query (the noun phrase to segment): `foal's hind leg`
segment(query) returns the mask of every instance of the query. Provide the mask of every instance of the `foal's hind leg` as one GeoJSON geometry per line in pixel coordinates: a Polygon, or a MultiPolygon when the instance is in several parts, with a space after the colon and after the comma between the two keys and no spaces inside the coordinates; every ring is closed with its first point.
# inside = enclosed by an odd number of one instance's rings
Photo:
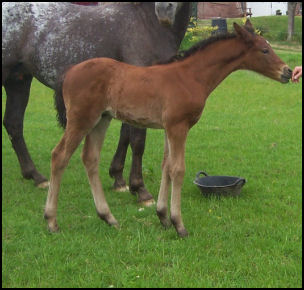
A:
{"type": "Polygon", "coordinates": [[[83,130],[75,130],[67,123],[67,127],[63,136],[59,143],[52,152],[51,163],[51,172],[50,183],[44,214],[44,216],[48,223],[48,227],[51,232],[55,232],[59,230],[58,229],[56,218],[57,210],[58,199],[58,195],[60,187],[60,183],[62,175],[72,155],[78,146],[85,135],[87,131],[83,130]]]}
{"type": "Polygon", "coordinates": [[[26,107],[28,102],[32,77],[31,75],[24,75],[20,74],[18,80],[17,76],[11,77],[5,81],[4,87],[7,95],[6,108],[3,122],[6,129],[10,138],[12,145],[17,155],[21,169],[22,174],[24,178],[29,179],[33,179],[36,186],[41,187],[47,187],[48,183],[47,178],[40,174],[37,170],[32,160],[27,148],[23,135],[23,127],[24,115],[26,107]]]}
{"type": "Polygon", "coordinates": [[[82,154],[82,159],[85,166],[91,187],[92,192],[98,216],[102,219],[106,221],[110,225],[118,225],[118,223],[112,214],[106,200],[99,177],[98,170],[99,161],[100,157],[100,153],[103,143],[106,131],[111,121],[111,117],[104,116],[94,128],[86,137],[85,143],[82,154]]]}

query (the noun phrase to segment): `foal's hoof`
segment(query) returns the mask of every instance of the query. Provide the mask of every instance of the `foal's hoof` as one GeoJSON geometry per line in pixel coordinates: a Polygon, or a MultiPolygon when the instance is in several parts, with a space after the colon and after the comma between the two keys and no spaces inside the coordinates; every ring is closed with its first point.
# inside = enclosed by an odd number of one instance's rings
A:
{"type": "Polygon", "coordinates": [[[139,201],[139,204],[143,206],[148,207],[153,206],[155,204],[155,200],[154,199],[150,199],[150,200],[143,201],[139,201]]]}
{"type": "Polygon", "coordinates": [[[113,215],[108,213],[108,214],[99,213],[97,210],[97,216],[98,214],[99,218],[106,222],[109,226],[113,226],[113,227],[117,228],[117,225],[119,228],[119,224],[113,215]]]}
{"type": "Polygon", "coordinates": [[[50,182],[49,181],[45,181],[36,185],[38,188],[44,188],[42,189],[47,188],[48,188],[50,184],[50,182]]]}
{"type": "Polygon", "coordinates": [[[113,217],[113,218],[110,219],[106,221],[108,225],[113,227],[117,229],[119,229],[120,226],[117,220],[113,217]]]}
{"type": "Polygon", "coordinates": [[[121,228],[119,223],[117,222],[117,223],[110,226],[114,227],[116,230],[120,230],[121,228]]]}
{"type": "Polygon", "coordinates": [[[156,212],[162,226],[166,229],[168,229],[172,224],[170,219],[168,219],[167,215],[167,211],[164,207],[163,209],[157,209],[157,211],[156,212]]]}
{"type": "Polygon", "coordinates": [[[48,231],[51,233],[59,233],[60,229],[58,226],[54,227],[52,227],[48,226],[48,231]]]}
{"type": "Polygon", "coordinates": [[[185,229],[177,230],[177,232],[180,238],[184,238],[188,236],[188,233],[186,229],[184,228],[185,229]]]}
{"type": "Polygon", "coordinates": [[[52,217],[46,213],[46,210],[44,213],[44,218],[47,222],[48,226],[47,227],[49,232],[54,233],[58,232],[59,230],[59,228],[57,224],[56,218],[52,217]]]}
{"type": "Polygon", "coordinates": [[[47,227],[49,232],[52,233],[57,233],[61,230],[60,229],[56,222],[54,223],[48,223],[48,227],[47,227]]]}
{"type": "Polygon", "coordinates": [[[170,220],[168,219],[163,219],[165,220],[160,220],[161,224],[164,228],[165,229],[169,229],[170,228],[172,224],[170,220]]]}

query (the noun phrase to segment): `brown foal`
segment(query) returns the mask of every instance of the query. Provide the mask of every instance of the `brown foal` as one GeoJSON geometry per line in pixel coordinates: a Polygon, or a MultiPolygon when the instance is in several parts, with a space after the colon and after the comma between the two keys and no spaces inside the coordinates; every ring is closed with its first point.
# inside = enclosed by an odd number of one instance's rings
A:
{"type": "Polygon", "coordinates": [[[52,153],[50,185],[45,210],[45,217],[48,222],[48,226],[51,231],[58,231],[56,218],[58,195],[61,177],[73,153],[84,137],[86,137],[82,155],[82,159],[86,169],[93,195],[98,215],[110,225],[118,225],[108,206],[99,177],[98,168],[100,153],[106,132],[112,117],[136,126],[165,130],[165,144],[164,157],[162,165],[162,176],[157,204],[157,214],[163,226],[168,227],[172,222],[179,236],[183,237],[188,234],[183,223],[181,213],[181,191],[185,169],[184,155],[186,139],[189,129],[200,119],[207,97],[230,73],[239,69],[245,69],[255,71],[282,83],[287,83],[291,76],[291,71],[288,67],[273,51],[267,41],[260,36],[254,34],[251,24],[248,20],[243,28],[234,23],[235,33],[214,37],[199,43],[186,52],[180,59],[169,63],[147,67],[139,67],[123,63],[107,58],[97,58],[86,61],[72,67],[66,74],[63,82],[62,93],[66,108],[67,124],[63,137],[52,153]],[[168,218],[168,192],[172,183],[170,220],[168,218]]]}

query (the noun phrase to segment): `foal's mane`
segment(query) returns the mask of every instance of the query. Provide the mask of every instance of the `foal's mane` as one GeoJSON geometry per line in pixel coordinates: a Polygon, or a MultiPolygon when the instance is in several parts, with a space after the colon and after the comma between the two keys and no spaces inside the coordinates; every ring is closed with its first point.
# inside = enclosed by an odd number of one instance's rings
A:
{"type": "MultiPolygon", "coordinates": [[[[195,44],[190,48],[187,50],[181,51],[176,55],[165,61],[158,62],[157,64],[168,64],[176,61],[180,61],[194,54],[198,51],[200,51],[204,49],[211,44],[222,40],[231,39],[237,37],[236,33],[232,32],[234,33],[225,33],[217,34],[206,39],[204,39],[195,44]]],[[[253,34],[254,34],[254,30],[252,28],[244,26],[245,29],[249,32],[253,34]]]]}

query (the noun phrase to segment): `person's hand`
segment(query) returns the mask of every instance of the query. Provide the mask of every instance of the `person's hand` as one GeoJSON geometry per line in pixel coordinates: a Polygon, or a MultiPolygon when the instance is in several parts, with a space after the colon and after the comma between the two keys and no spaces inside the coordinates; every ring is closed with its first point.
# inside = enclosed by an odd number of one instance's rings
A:
{"type": "Polygon", "coordinates": [[[296,83],[294,82],[299,82],[299,79],[302,75],[302,66],[298,66],[296,67],[295,67],[292,73],[292,80],[291,78],[292,82],[296,83]]]}

